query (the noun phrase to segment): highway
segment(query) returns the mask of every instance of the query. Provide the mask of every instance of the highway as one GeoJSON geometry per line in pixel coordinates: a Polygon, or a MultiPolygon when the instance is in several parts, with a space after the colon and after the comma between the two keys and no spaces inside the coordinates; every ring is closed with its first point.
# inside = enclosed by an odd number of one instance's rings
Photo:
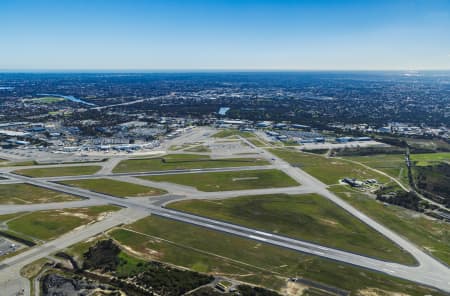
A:
{"type": "Polygon", "coordinates": [[[432,257],[410,242],[359,211],[329,191],[326,185],[298,168],[293,167],[279,158],[267,151],[256,147],[249,143],[262,156],[271,161],[271,165],[259,167],[259,169],[274,168],[281,170],[303,185],[297,187],[217,192],[201,192],[194,189],[168,183],[164,184],[170,193],[166,195],[157,197],[124,199],[52,182],[61,180],[106,177],[149,186],[155,185],[151,181],[135,178],[135,176],[181,173],[192,173],[257,169],[257,167],[227,168],[184,170],[138,173],[112,174],[105,170],[100,174],[87,176],[42,178],[32,178],[16,175],[6,170],[2,170],[3,175],[12,180],[26,183],[86,198],[86,200],[73,202],[29,205],[13,205],[0,207],[0,213],[12,213],[16,212],[92,205],[110,203],[125,207],[121,212],[128,210],[134,215],[116,217],[115,221],[101,224],[97,223],[87,226],[98,231],[87,231],[83,237],[71,232],[65,235],[64,243],[60,242],[60,238],[41,246],[37,246],[23,253],[3,261],[0,270],[0,287],[10,284],[14,274],[17,282],[17,266],[23,266],[34,261],[38,257],[77,242],[87,239],[89,233],[94,235],[120,223],[128,223],[130,217],[136,218],[151,214],[254,240],[338,261],[373,270],[450,292],[450,268],[432,257]],[[418,266],[405,266],[315,244],[262,231],[176,211],[164,208],[166,204],[176,200],[199,198],[215,198],[219,199],[245,195],[277,193],[285,193],[296,194],[316,192],[327,198],[394,242],[414,256],[418,262],[418,266]]]}

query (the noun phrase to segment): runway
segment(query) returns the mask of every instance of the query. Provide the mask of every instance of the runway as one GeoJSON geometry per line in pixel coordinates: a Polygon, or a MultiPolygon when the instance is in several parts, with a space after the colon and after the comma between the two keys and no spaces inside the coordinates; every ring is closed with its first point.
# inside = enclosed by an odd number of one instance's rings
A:
{"type": "MultiPolygon", "coordinates": [[[[0,207],[0,214],[49,209],[97,205],[111,203],[125,208],[119,212],[130,211],[127,215],[135,216],[117,216],[115,221],[100,224],[96,223],[91,226],[98,232],[88,231],[82,236],[76,233],[68,233],[64,235],[65,241],[73,244],[105,230],[121,223],[127,223],[130,217],[134,220],[150,214],[202,227],[277,246],[350,264],[401,278],[450,292],[450,269],[444,264],[427,254],[412,243],[362,213],[329,191],[326,185],[298,168],[295,168],[267,151],[254,147],[260,154],[272,163],[267,166],[227,168],[198,169],[114,174],[110,173],[85,176],[41,178],[31,178],[14,174],[6,170],[2,170],[4,176],[10,179],[1,182],[22,182],[45,188],[79,196],[86,199],[81,201],[60,203],[25,205],[10,205],[0,207]],[[246,195],[253,195],[277,193],[299,194],[316,192],[327,198],[391,240],[413,255],[418,262],[418,266],[407,266],[385,261],[308,242],[258,230],[164,208],[165,205],[176,200],[191,199],[220,199],[246,195]],[[301,186],[252,190],[213,192],[201,192],[191,187],[185,187],[168,183],[164,184],[170,193],[162,196],[146,198],[135,198],[125,199],[55,183],[56,181],[93,178],[109,178],[151,186],[155,184],[150,181],[134,178],[138,176],[159,175],[181,173],[196,173],[266,169],[271,168],[280,169],[302,185],[301,186]]],[[[61,238],[37,247],[3,261],[0,267],[0,287],[2,287],[15,276],[17,281],[17,266],[23,266],[34,261],[38,257],[54,251],[50,246],[59,249],[69,245],[61,242],[61,238]]],[[[111,171],[109,168],[103,172],[111,171]]]]}

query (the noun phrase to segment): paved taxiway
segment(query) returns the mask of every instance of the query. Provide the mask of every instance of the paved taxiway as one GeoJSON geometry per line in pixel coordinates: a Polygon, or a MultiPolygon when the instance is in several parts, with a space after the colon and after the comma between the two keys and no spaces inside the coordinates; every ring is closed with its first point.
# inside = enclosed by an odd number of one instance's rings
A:
{"type": "MultiPolygon", "coordinates": [[[[244,139],[243,140],[262,156],[271,161],[271,165],[259,168],[275,168],[283,171],[303,185],[298,187],[219,192],[199,192],[192,188],[174,187],[167,189],[171,193],[160,197],[123,199],[78,188],[61,185],[51,182],[76,178],[81,179],[86,178],[105,177],[121,179],[125,181],[143,184],[144,180],[138,179],[133,176],[175,173],[189,173],[257,169],[256,167],[185,170],[159,172],[120,174],[110,174],[111,165],[100,174],[89,176],[42,178],[31,178],[11,174],[6,170],[2,170],[5,176],[15,181],[28,183],[46,188],[80,196],[87,199],[82,201],[52,204],[47,205],[55,208],[78,204],[84,207],[93,204],[110,203],[120,205],[140,217],[149,213],[175,220],[255,240],[355,265],[431,286],[450,292],[450,270],[448,266],[433,258],[399,235],[373,220],[327,190],[327,186],[298,168],[293,167],[269,152],[256,147],[244,139]],[[277,193],[279,192],[290,193],[294,194],[316,192],[329,199],[368,225],[392,240],[415,257],[418,262],[418,266],[408,266],[384,261],[307,242],[232,224],[167,209],[160,206],[175,200],[198,198],[225,198],[245,195],[277,193]]],[[[74,243],[85,240],[89,235],[79,236],[71,232],[56,240],[30,250],[4,261],[0,268],[0,287],[11,286],[11,281],[15,275],[15,280],[24,284],[22,280],[17,280],[18,266],[23,266],[46,254],[74,243]],[[64,237],[69,244],[57,243],[64,237]],[[55,249],[49,248],[53,245],[55,249]]],[[[91,236],[103,231],[119,223],[127,223],[125,215],[122,220],[116,217],[115,222],[96,223],[86,227],[95,227],[97,232],[92,231],[91,236]]],[[[2,206],[2,213],[7,213],[23,211],[25,206],[2,206]]],[[[46,205],[29,205],[27,210],[45,209],[46,205]]]]}
{"type": "MultiPolygon", "coordinates": [[[[443,290],[450,291],[450,271],[447,267],[428,255],[424,253],[415,246],[354,209],[350,206],[330,193],[324,188],[315,191],[334,201],[349,212],[355,210],[353,214],[371,226],[396,242],[415,257],[419,261],[419,266],[408,266],[380,260],[295,239],[285,237],[266,232],[180,212],[160,207],[151,203],[152,199],[123,199],[82,189],[49,182],[41,179],[35,179],[21,176],[14,177],[28,183],[46,188],[80,196],[94,200],[101,200],[128,208],[147,212],[155,215],[239,236],[246,238],[279,246],[347,263],[396,276],[423,284],[437,287],[443,290]]],[[[295,168],[286,165],[280,161],[278,168],[287,171],[296,179],[305,180],[302,172],[295,168]]],[[[236,191],[223,193],[205,193],[211,197],[216,194],[216,198],[223,198],[227,195],[230,197],[244,194],[236,191]]],[[[163,204],[175,200],[190,198],[186,196],[167,196],[163,204]]],[[[319,181],[311,179],[307,182],[309,186],[319,181]]],[[[246,194],[258,194],[251,190],[245,190],[246,194]]],[[[266,189],[258,193],[267,193],[266,189]]],[[[157,202],[162,200],[156,198],[157,202]]],[[[271,154],[271,159],[275,159],[271,154]]]]}

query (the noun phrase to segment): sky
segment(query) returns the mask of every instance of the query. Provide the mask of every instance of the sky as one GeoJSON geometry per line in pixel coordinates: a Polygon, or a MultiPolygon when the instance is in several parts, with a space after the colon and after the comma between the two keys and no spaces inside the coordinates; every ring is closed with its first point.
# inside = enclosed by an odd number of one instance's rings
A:
{"type": "Polygon", "coordinates": [[[450,69],[450,0],[312,0],[308,1],[274,0],[0,0],[0,70],[169,70],[397,70],[413,70],[450,69]]]}

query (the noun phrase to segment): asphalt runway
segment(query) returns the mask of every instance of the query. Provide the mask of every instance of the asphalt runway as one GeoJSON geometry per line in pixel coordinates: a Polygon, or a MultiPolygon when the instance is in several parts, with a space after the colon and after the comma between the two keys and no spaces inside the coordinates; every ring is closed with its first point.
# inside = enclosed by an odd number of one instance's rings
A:
{"type": "Polygon", "coordinates": [[[109,203],[118,205],[125,208],[120,213],[106,219],[106,222],[101,221],[88,226],[82,233],[70,232],[57,239],[5,260],[0,267],[0,287],[5,287],[11,293],[23,284],[29,290],[28,283],[18,275],[21,267],[57,249],[61,249],[122,223],[129,223],[150,214],[238,236],[256,241],[294,250],[300,252],[350,264],[394,276],[450,292],[450,268],[426,253],[415,245],[356,209],[328,190],[326,185],[298,168],[294,168],[287,163],[263,149],[256,147],[245,139],[240,138],[258,154],[270,161],[269,166],[180,170],[137,173],[114,174],[110,173],[117,160],[106,163],[97,163],[104,168],[97,175],[44,178],[32,178],[16,175],[10,172],[15,168],[1,168],[0,173],[9,179],[0,182],[23,182],[53,190],[85,197],[83,201],[46,204],[0,206],[0,213],[12,213],[26,210],[30,211],[95,205],[109,203]],[[162,206],[173,201],[193,198],[208,199],[214,198],[219,199],[247,195],[278,193],[300,194],[316,192],[333,202],[394,242],[414,256],[418,262],[418,266],[408,266],[376,259],[300,240],[194,215],[167,209],[162,206]],[[193,173],[268,169],[271,168],[280,169],[302,185],[300,186],[281,188],[217,192],[200,192],[194,188],[171,184],[158,183],[170,192],[166,195],[148,198],[139,198],[123,199],[78,188],[54,183],[55,181],[106,177],[149,186],[155,185],[152,182],[136,178],[136,176],[181,173],[193,173]]]}

